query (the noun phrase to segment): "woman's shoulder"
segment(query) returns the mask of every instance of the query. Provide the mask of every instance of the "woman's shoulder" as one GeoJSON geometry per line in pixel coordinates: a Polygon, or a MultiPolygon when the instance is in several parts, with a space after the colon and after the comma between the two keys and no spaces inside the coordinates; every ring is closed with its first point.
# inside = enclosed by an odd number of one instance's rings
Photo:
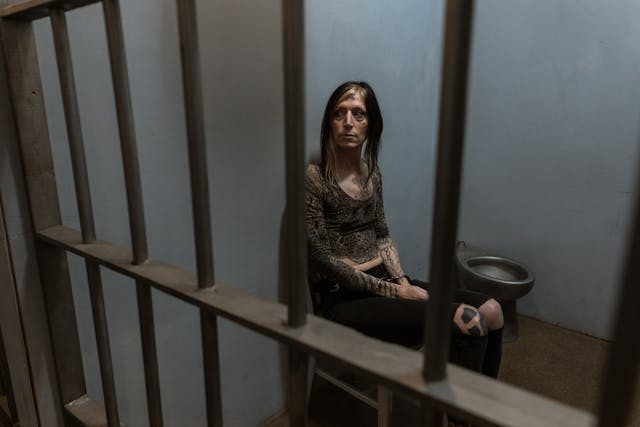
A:
{"type": "Polygon", "coordinates": [[[321,192],[325,186],[324,179],[320,166],[316,164],[307,164],[305,172],[305,179],[307,190],[316,193],[321,192]]]}
{"type": "Polygon", "coordinates": [[[321,174],[320,165],[311,163],[308,163],[306,167],[305,175],[309,177],[312,177],[321,176],[321,174]]]}

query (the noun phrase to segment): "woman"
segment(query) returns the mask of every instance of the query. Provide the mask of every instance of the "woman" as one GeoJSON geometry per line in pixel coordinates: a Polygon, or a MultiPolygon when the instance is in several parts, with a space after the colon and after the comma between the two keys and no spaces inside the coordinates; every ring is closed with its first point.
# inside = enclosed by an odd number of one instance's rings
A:
{"type": "MultiPolygon", "coordinates": [[[[389,235],[383,208],[381,175],[377,163],[377,158],[383,125],[380,109],[372,88],[366,82],[347,82],[338,87],[331,96],[325,109],[321,131],[321,165],[309,165],[306,170],[306,213],[310,283],[316,299],[315,308],[331,320],[354,328],[373,337],[407,346],[419,346],[423,338],[424,306],[429,296],[427,283],[409,280],[401,266],[397,249],[389,235]]],[[[494,300],[481,294],[457,289],[451,311],[453,336],[451,340],[450,359],[453,363],[496,377],[500,366],[503,319],[500,305],[494,300]]]]}

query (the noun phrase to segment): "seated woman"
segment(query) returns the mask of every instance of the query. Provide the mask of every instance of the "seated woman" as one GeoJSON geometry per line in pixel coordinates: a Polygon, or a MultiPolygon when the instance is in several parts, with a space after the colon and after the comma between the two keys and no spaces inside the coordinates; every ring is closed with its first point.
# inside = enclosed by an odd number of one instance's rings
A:
{"type": "MultiPolygon", "coordinates": [[[[397,250],[389,235],[383,207],[381,174],[377,164],[377,157],[384,124],[374,90],[365,82],[347,82],[338,87],[331,96],[325,108],[321,131],[321,163],[308,165],[306,172],[306,218],[308,239],[309,272],[311,289],[319,299],[316,309],[324,316],[334,321],[354,328],[367,335],[406,346],[420,345],[423,339],[425,304],[429,297],[427,283],[409,280],[402,269],[397,250]]],[[[478,293],[456,289],[451,311],[451,319],[453,323],[450,356],[451,362],[496,378],[500,363],[503,319],[500,305],[493,299],[478,293]]]]}

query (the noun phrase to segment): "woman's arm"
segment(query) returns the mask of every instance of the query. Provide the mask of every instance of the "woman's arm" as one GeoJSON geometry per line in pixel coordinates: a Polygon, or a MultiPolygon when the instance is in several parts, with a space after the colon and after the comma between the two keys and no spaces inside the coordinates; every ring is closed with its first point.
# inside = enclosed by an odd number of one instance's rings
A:
{"type": "Polygon", "coordinates": [[[378,245],[383,262],[387,270],[392,276],[391,280],[395,281],[398,285],[398,298],[417,299],[428,299],[429,296],[427,291],[420,287],[411,285],[400,264],[397,248],[389,237],[378,240],[378,245]]]}
{"type": "Polygon", "coordinates": [[[385,237],[377,241],[380,254],[386,269],[391,275],[394,280],[399,284],[410,284],[404,272],[400,263],[398,251],[390,237],[385,237]]]}
{"type": "Polygon", "coordinates": [[[393,280],[400,285],[398,290],[400,298],[424,299],[428,299],[428,295],[427,291],[419,287],[411,285],[407,278],[401,265],[397,248],[390,237],[385,215],[384,210],[381,176],[379,170],[373,175],[376,201],[376,223],[375,227],[377,242],[379,253],[387,270],[392,276],[393,280]]]}

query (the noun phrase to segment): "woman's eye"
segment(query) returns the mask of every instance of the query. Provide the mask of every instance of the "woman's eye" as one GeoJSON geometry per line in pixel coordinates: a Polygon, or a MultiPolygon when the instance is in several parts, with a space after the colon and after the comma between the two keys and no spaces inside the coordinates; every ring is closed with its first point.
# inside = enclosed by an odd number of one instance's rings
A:
{"type": "Polygon", "coordinates": [[[344,117],[345,113],[345,111],[341,109],[334,111],[334,115],[333,113],[334,118],[339,119],[344,117]]]}
{"type": "Polygon", "coordinates": [[[358,120],[362,120],[366,117],[366,113],[362,111],[355,111],[353,114],[356,119],[358,120]]]}

